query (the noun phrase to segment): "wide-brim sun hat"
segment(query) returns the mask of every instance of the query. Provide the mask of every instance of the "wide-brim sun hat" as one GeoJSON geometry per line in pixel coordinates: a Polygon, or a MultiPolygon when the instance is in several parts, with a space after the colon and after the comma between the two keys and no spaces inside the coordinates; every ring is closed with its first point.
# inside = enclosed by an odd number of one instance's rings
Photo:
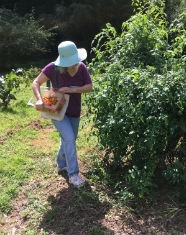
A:
{"type": "Polygon", "coordinates": [[[61,42],[58,46],[58,51],[59,55],[55,62],[53,63],[57,66],[63,67],[67,67],[72,66],[80,62],[81,61],[85,60],[87,57],[87,53],[86,49],[82,48],[80,48],[78,49],[74,43],[70,41],[63,41],[65,42],[61,42]]]}

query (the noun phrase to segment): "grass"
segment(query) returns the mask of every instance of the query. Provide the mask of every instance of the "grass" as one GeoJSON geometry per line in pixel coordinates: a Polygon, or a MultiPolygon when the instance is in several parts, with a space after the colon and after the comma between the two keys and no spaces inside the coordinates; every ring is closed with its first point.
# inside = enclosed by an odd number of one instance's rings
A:
{"type": "Polygon", "coordinates": [[[110,235],[119,234],[175,234],[184,235],[186,232],[185,220],[186,214],[183,206],[171,201],[163,201],[159,200],[156,205],[142,205],[142,207],[131,209],[115,200],[114,196],[111,190],[102,185],[97,179],[95,174],[91,179],[88,173],[96,157],[101,155],[97,148],[98,141],[96,137],[91,135],[91,125],[86,123],[86,115],[82,117],[77,146],[80,163],[81,172],[83,176],[89,179],[90,184],[81,189],[75,189],[69,186],[65,180],[56,174],[55,161],[55,156],[58,148],[59,140],[58,134],[49,120],[41,119],[38,113],[31,107],[27,106],[27,102],[32,95],[32,90],[28,87],[17,94],[17,100],[12,102],[7,110],[0,110],[0,144],[1,142],[0,154],[0,235],[18,234],[21,235],[54,235],[58,234],[81,235],[98,235],[106,234],[110,235]]]}
{"type": "MultiPolygon", "coordinates": [[[[37,164],[35,164],[35,160],[38,156],[45,157],[45,147],[41,148],[41,146],[37,147],[32,145],[32,141],[38,133],[38,128],[46,125],[50,125],[47,120],[41,120],[38,113],[31,107],[27,106],[27,103],[32,93],[31,89],[27,88],[27,90],[20,91],[17,95],[17,100],[13,101],[8,109],[4,111],[1,107],[0,118],[0,140],[1,144],[0,153],[0,172],[1,176],[0,183],[1,188],[0,193],[0,209],[1,213],[8,213],[11,208],[11,201],[17,194],[19,190],[19,186],[23,184],[32,177],[39,172],[43,168],[45,164],[41,161],[37,161],[37,164]]],[[[55,150],[51,148],[50,150],[53,155],[55,150]]]]}
{"type": "MultiPolygon", "coordinates": [[[[51,180],[55,180],[55,157],[59,142],[59,136],[58,134],[49,120],[41,119],[39,113],[26,104],[32,95],[31,89],[29,87],[17,93],[17,99],[11,102],[7,110],[1,107],[0,118],[0,140],[1,144],[0,153],[0,210],[0,224],[4,225],[3,218],[5,213],[7,216],[15,206],[15,202],[21,207],[23,208],[20,213],[20,218],[25,221],[29,220],[29,223],[24,230],[23,234],[36,234],[39,219],[45,213],[44,219],[45,223],[52,224],[54,219],[56,219],[56,215],[61,214],[61,209],[57,206],[53,208],[50,203],[50,197],[48,202],[45,197],[46,190],[43,190],[43,187],[48,188],[47,184],[50,184],[51,180]],[[16,197],[19,197],[23,194],[21,201],[16,202],[16,197]]],[[[96,150],[96,141],[95,137],[89,136],[90,126],[85,125],[86,120],[83,116],[79,135],[82,136],[78,140],[77,147],[79,151],[79,155],[82,160],[87,162],[88,156],[96,150]],[[91,140],[93,144],[89,145],[91,140]]],[[[87,191],[87,192],[77,191],[71,196],[77,202],[75,207],[68,208],[66,213],[69,215],[80,209],[82,205],[96,197],[95,193],[87,191]]],[[[40,233],[44,235],[48,233],[41,230],[40,233]]],[[[7,234],[2,232],[0,228],[0,234],[7,234]]],[[[66,223],[64,219],[64,224],[66,223]]]]}

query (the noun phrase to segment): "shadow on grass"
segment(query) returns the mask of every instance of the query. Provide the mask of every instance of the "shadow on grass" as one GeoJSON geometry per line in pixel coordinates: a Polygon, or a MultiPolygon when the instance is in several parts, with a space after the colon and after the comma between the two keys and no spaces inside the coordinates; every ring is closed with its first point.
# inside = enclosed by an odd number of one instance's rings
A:
{"type": "MultiPolygon", "coordinates": [[[[9,105],[5,106],[1,103],[0,104],[0,111],[5,113],[9,113],[13,115],[19,114],[18,113],[18,111],[17,111],[9,105]]],[[[27,102],[23,101],[24,100],[18,101],[16,99],[15,104],[15,106],[22,108],[22,112],[24,111],[25,115],[27,110],[24,110],[26,108],[34,108],[30,106],[29,106],[27,102]]]]}
{"type": "Polygon", "coordinates": [[[93,191],[89,185],[85,185],[85,186],[79,189],[72,187],[65,188],[58,192],[58,194],[54,196],[49,196],[48,200],[51,206],[51,209],[47,211],[44,215],[42,220],[40,224],[40,229],[42,229],[46,232],[50,234],[71,235],[103,235],[101,234],[113,235],[114,233],[113,231],[108,229],[101,224],[101,221],[104,217],[110,207],[109,203],[105,202],[100,202],[97,194],[93,191]]]}
{"type": "Polygon", "coordinates": [[[6,114],[7,113],[9,113],[13,115],[13,114],[17,114],[18,112],[14,110],[14,109],[10,107],[6,107],[0,104],[0,112],[2,112],[6,114]]]}

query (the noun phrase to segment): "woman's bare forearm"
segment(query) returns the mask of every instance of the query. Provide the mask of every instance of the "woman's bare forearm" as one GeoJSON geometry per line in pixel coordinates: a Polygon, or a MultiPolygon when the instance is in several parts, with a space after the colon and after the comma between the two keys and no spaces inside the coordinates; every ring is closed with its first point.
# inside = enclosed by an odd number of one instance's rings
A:
{"type": "Polygon", "coordinates": [[[63,87],[58,90],[59,92],[66,93],[86,93],[91,92],[93,88],[92,85],[93,84],[87,84],[83,86],[78,87],[80,86],[75,87],[77,86],[69,87],[63,87]]]}
{"type": "Polygon", "coordinates": [[[40,87],[43,83],[47,81],[48,79],[45,74],[41,73],[40,73],[38,77],[33,81],[32,86],[33,91],[35,96],[37,100],[42,100],[40,89],[40,87]]]}

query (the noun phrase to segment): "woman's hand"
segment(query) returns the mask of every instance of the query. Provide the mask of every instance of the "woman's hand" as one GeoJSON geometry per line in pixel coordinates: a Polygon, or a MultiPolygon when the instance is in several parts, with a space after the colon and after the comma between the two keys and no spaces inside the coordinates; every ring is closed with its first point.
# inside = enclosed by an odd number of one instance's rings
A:
{"type": "Polygon", "coordinates": [[[63,87],[57,90],[60,92],[63,93],[75,93],[73,91],[73,87],[63,87]]]}
{"type": "Polygon", "coordinates": [[[38,100],[35,105],[36,110],[43,110],[44,108],[44,104],[42,100],[38,100]]]}

